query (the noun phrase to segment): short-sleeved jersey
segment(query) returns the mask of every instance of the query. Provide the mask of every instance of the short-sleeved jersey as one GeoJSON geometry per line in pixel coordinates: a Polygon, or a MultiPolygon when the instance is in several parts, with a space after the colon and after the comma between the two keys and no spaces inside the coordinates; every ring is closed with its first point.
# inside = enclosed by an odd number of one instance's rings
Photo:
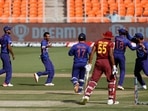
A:
{"type": "Polygon", "coordinates": [[[0,39],[1,49],[1,53],[8,53],[9,55],[8,44],[12,44],[12,42],[11,38],[8,34],[4,34],[0,39]]]}
{"type": "Polygon", "coordinates": [[[111,40],[104,38],[102,39],[101,39],[95,42],[94,46],[96,47],[96,54],[97,60],[100,59],[108,59],[109,57],[110,48],[113,48],[114,46],[113,42],[111,40]]]}
{"type": "Polygon", "coordinates": [[[88,59],[88,55],[91,53],[91,49],[90,46],[87,45],[87,44],[79,42],[79,43],[76,44],[72,46],[68,53],[69,56],[74,56],[74,63],[87,63],[88,59]]]}
{"type": "Polygon", "coordinates": [[[143,42],[144,47],[145,45],[145,49],[147,52],[145,53],[142,48],[143,47],[141,47],[136,50],[137,58],[144,60],[148,59],[148,46],[148,42],[144,41],[146,42],[143,42]]]}
{"type": "Polygon", "coordinates": [[[48,41],[46,40],[42,40],[41,43],[41,57],[45,57],[45,58],[49,57],[48,50],[48,46],[47,48],[48,44],[48,41]]]}
{"type": "Polygon", "coordinates": [[[118,53],[123,54],[125,53],[127,45],[131,50],[133,50],[137,49],[138,46],[134,47],[133,47],[130,41],[123,35],[119,36],[116,36],[115,38],[115,42],[114,53],[118,53]]]}

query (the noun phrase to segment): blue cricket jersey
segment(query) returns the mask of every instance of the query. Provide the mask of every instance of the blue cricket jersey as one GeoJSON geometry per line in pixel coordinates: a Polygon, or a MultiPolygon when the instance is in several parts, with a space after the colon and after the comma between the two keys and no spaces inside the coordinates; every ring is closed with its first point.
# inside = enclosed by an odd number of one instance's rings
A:
{"type": "Polygon", "coordinates": [[[148,42],[144,41],[143,44],[145,47],[146,52],[147,50],[146,54],[143,50],[142,47],[141,47],[136,50],[137,58],[145,60],[148,59],[147,57],[148,55],[148,42]]]}
{"type": "Polygon", "coordinates": [[[11,38],[8,34],[4,34],[0,39],[1,49],[1,53],[5,53],[9,54],[9,51],[7,46],[8,44],[12,44],[12,42],[11,38]]]}
{"type": "Polygon", "coordinates": [[[42,40],[41,43],[41,57],[46,58],[50,57],[49,56],[48,51],[48,46],[47,48],[48,44],[48,41],[46,40],[42,40]]]}
{"type": "Polygon", "coordinates": [[[135,50],[140,46],[133,47],[130,41],[123,35],[119,36],[116,36],[115,39],[115,44],[114,53],[118,53],[123,54],[125,53],[127,45],[131,50],[135,50]]]}
{"type": "Polygon", "coordinates": [[[72,46],[68,53],[70,57],[71,56],[74,56],[74,63],[87,63],[88,59],[88,54],[92,53],[91,52],[91,50],[90,46],[87,45],[87,44],[79,42],[79,43],[76,44],[72,46]]]}
{"type": "MultiPolygon", "coordinates": [[[[144,52],[142,48],[143,47],[139,47],[136,51],[137,58],[140,59],[144,60],[148,59],[147,57],[148,55],[148,42],[144,41],[143,44],[145,47],[145,51],[146,49],[147,53],[144,52]]],[[[136,37],[131,37],[128,33],[127,39],[128,39],[133,42],[136,43],[137,41],[136,42],[136,37]]]]}

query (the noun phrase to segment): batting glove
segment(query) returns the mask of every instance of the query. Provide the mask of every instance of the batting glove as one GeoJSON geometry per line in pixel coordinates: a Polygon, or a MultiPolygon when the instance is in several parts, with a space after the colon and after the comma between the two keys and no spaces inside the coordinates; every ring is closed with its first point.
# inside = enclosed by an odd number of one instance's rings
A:
{"type": "Polygon", "coordinates": [[[91,70],[92,64],[87,64],[85,67],[86,71],[89,72],[91,70]]]}
{"type": "Polygon", "coordinates": [[[116,66],[114,65],[113,64],[112,74],[114,75],[118,74],[118,70],[116,66]]]}

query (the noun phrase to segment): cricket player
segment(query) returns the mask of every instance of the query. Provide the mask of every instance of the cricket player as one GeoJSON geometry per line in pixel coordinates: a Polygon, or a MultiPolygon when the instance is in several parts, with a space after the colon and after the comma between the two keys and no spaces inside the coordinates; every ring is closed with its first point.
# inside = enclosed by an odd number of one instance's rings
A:
{"type": "Polygon", "coordinates": [[[114,59],[113,52],[114,43],[111,40],[111,38],[113,38],[112,32],[108,31],[102,35],[104,36],[103,38],[96,41],[92,49],[91,54],[89,58],[88,64],[92,64],[93,57],[96,52],[96,60],[93,71],[92,75],[85,90],[84,96],[83,96],[81,101],[80,104],[85,105],[87,101],[88,102],[90,97],[93,92],[93,91],[97,85],[97,83],[100,79],[103,73],[104,74],[105,74],[108,84],[108,99],[107,104],[110,105],[115,104],[119,104],[118,100],[117,102],[116,99],[116,79],[115,75],[118,73],[117,68],[115,65],[114,59]]]}
{"type": "Polygon", "coordinates": [[[68,53],[69,56],[73,56],[74,57],[73,61],[72,74],[71,81],[74,87],[75,94],[76,93],[81,94],[83,90],[84,80],[86,71],[85,67],[87,63],[89,55],[90,55],[91,50],[90,46],[89,46],[85,43],[86,39],[86,35],[84,33],[80,33],[78,37],[78,40],[79,42],[71,47],[68,53]]]}
{"type": "Polygon", "coordinates": [[[36,82],[38,82],[40,76],[44,75],[48,75],[47,79],[44,85],[47,86],[54,86],[54,83],[53,85],[52,81],[54,77],[55,72],[54,67],[51,60],[50,60],[48,52],[48,48],[51,47],[50,42],[49,44],[50,34],[49,32],[45,32],[43,36],[44,36],[43,40],[41,42],[41,53],[40,57],[43,64],[44,64],[45,70],[44,72],[40,72],[34,73],[34,77],[36,82]]]}
{"type": "Polygon", "coordinates": [[[138,43],[143,47],[139,47],[136,51],[137,57],[135,61],[135,65],[134,72],[135,77],[137,77],[138,82],[139,82],[143,89],[147,89],[147,87],[145,81],[143,80],[141,74],[139,73],[143,70],[144,73],[147,77],[148,75],[148,67],[147,69],[148,63],[148,42],[144,41],[144,37],[143,37],[142,33],[136,33],[134,37],[133,38],[131,37],[130,36],[130,40],[136,43],[138,43]]]}
{"type": "Polygon", "coordinates": [[[132,46],[131,41],[128,40],[126,36],[127,36],[127,31],[124,29],[122,28],[118,30],[119,34],[119,36],[116,36],[115,39],[114,56],[116,66],[118,66],[119,64],[120,74],[117,88],[121,90],[124,90],[123,84],[125,76],[125,62],[126,60],[125,55],[126,47],[128,47],[132,50],[135,50],[140,46],[138,45],[135,47],[132,46]]]}
{"type": "Polygon", "coordinates": [[[13,85],[12,83],[11,85],[12,73],[12,66],[10,57],[9,53],[11,54],[13,61],[15,58],[11,45],[12,43],[12,41],[10,36],[11,32],[11,27],[9,26],[5,26],[3,29],[4,33],[5,33],[0,39],[1,51],[0,55],[2,62],[3,66],[1,70],[0,68],[0,75],[6,73],[6,75],[4,83],[3,82],[3,87],[12,87],[13,85]]]}

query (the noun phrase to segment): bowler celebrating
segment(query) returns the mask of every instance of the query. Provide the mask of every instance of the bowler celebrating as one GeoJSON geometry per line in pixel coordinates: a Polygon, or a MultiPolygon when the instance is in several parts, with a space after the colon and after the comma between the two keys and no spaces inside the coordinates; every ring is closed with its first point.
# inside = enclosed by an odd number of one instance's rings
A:
{"type": "Polygon", "coordinates": [[[38,82],[39,77],[43,75],[48,75],[47,79],[45,83],[45,86],[54,86],[54,84],[52,82],[54,76],[55,70],[54,72],[54,67],[50,59],[49,60],[48,48],[50,47],[49,40],[50,36],[49,32],[45,32],[43,36],[44,36],[43,40],[41,42],[41,55],[40,55],[42,63],[43,63],[45,67],[45,71],[43,72],[38,72],[34,74],[35,81],[38,82]]]}

